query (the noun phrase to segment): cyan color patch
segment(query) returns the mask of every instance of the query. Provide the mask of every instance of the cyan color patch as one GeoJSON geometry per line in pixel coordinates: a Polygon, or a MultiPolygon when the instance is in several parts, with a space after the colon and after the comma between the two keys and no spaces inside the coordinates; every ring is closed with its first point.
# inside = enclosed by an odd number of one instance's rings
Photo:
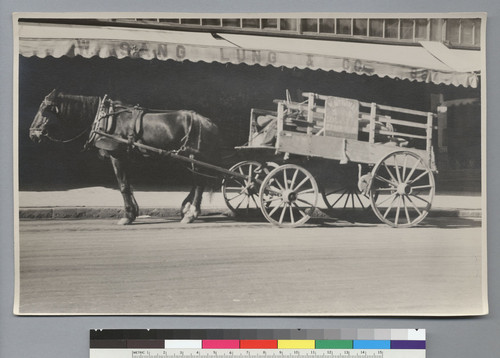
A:
{"type": "Polygon", "coordinates": [[[354,340],[353,343],[353,349],[390,349],[391,347],[391,341],[387,340],[354,340]]]}

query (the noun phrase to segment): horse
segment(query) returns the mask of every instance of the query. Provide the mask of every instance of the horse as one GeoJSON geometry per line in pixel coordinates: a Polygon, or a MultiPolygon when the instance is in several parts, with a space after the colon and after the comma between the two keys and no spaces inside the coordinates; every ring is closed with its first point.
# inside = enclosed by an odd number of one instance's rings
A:
{"type": "MultiPolygon", "coordinates": [[[[132,154],[148,157],[151,153],[140,149],[141,144],[197,159],[207,162],[213,162],[216,157],[219,137],[218,127],[209,119],[193,111],[185,110],[155,110],[129,105],[103,97],[66,94],[55,89],[44,98],[29,129],[29,137],[34,142],[78,143],[82,145],[82,150],[96,147],[102,156],[109,157],[124,201],[124,217],[119,220],[118,225],[132,224],[139,214],[139,207],[134,197],[129,180],[129,170],[132,160],[132,154]]],[[[181,205],[181,223],[191,223],[199,216],[202,196],[206,183],[206,176],[196,170],[193,165],[194,179],[193,186],[181,205]]]]}

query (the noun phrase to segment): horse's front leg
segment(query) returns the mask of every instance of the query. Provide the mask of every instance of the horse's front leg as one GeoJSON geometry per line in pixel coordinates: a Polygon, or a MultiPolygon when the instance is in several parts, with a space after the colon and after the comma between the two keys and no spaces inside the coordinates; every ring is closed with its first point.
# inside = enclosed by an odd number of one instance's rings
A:
{"type": "Polygon", "coordinates": [[[137,203],[133,195],[128,179],[128,159],[119,157],[111,156],[111,160],[120,191],[123,197],[124,203],[125,215],[126,216],[119,220],[118,225],[127,225],[132,223],[139,214],[139,208],[137,203]]]}
{"type": "Polygon", "coordinates": [[[204,186],[197,183],[192,189],[190,193],[183,204],[182,211],[182,218],[181,223],[192,223],[199,215],[201,211],[200,206],[201,208],[202,194],[203,196],[204,186]]]}

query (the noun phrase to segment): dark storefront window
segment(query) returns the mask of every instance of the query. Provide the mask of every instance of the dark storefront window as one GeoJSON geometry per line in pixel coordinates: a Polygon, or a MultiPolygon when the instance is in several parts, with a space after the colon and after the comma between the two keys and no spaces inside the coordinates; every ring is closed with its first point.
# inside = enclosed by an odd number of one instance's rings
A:
{"type": "Polygon", "coordinates": [[[202,19],[202,25],[213,26],[221,26],[221,19],[202,19]]]}
{"type": "Polygon", "coordinates": [[[318,20],[316,19],[302,19],[301,22],[302,32],[312,32],[317,33],[318,31],[318,20]]]}
{"type": "Polygon", "coordinates": [[[399,20],[397,19],[386,19],[385,22],[385,38],[399,39],[399,20]]]}
{"type": "Polygon", "coordinates": [[[474,22],[471,20],[462,20],[461,25],[461,44],[466,45],[473,45],[474,41],[474,22]]]}
{"type": "Polygon", "coordinates": [[[329,33],[334,34],[335,32],[335,20],[333,19],[320,19],[320,32],[323,33],[329,33]]]}
{"type": "Polygon", "coordinates": [[[409,19],[402,19],[400,22],[400,26],[401,30],[400,35],[400,39],[404,39],[411,40],[414,38],[414,31],[413,33],[414,27],[414,21],[409,19]]]}
{"type": "Polygon", "coordinates": [[[276,18],[265,18],[267,19],[262,19],[262,29],[277,29],[278,25],[278,22],[276,18]]]}
{"type": "Polygon", "coordinates": [[[363,36],[367,36],[367,24],[368,20],[366,19],[354,19],[353,22],[353,35],[363,36]]]}
{"type": "Polygon", "coordinates": [[[428,20],[426,19],[415,19],[415,39],[422,40],[427,40],[428,38],[428,20]]]}
{"type": "Polygon", "coordinates": [[[161,18],[163,19],[159,19],[158,22],[163,23],[171,23],[176,24],[180,23],[180,19],[176,18],[161,18]]]}
{"type": "Polygon", "coordinates": [[[481,22],[480,20],[476,20],[475,22],[474,20],[474,45],[476,46],[480,46],[481,35],[481,22]]]}
{"type": "Polygon", "coordinates": [[[222,19],[222,23],[224,27],[240,27],[240,19],[222,19]]]}
{"type": "Polygon", "coordinates": [[[201,19],[181,19],[181,24],[192,25],[200,25],[201,21],[201,19]]]}
{"type": "Polygon", "coordinates": [[[352,19],[338,19],[337,22],[337,34],[352,35],[352,19]]]}
{"type": "Polygon", "coordinates": [[[451,43],[458,44],[460,43],[459,39],[460,21],[459,19],[448,19],[446,23],[446,40],[450,42],[451,43]]]}
{"type": "Polygon", "coordinates": [[[260,19],[254,18],[250,18],[248,19],[242,19],[242,27],[245,28],[253,28],[251,29],[258,28],[256,29],[260,28],[260,19]]]}
{"type": "Polygon", "coordinates": [[[108,21],[127,23],[133,22],[163,24],[167,29],[170,25],[175,28],[177,24],[181,24],[183,28],[192,26],[197,32],[200,27],[207,26],[209,32],[214,30],[209,27],[222,27],[228,29],[224,31],[263,33],[268,32],[274,34],[281,32],[287,36],[298,37],[302,36],[311,37],[321,34],[322,38],[329,37],[334,39],[338,36],[343,37],[348,36],[366,38],[385,39],[384,42],[405,43],[412,43],[420,41],[436,41],[443,42],[452,47],[480,47],[481,18],[450,18],[446,19],[436,18],[427,19],[389,18],[385,19],[375,18],[270,18],[206,18],[202,19],[194,18],[165,18],[151,19],[147,18],[135,19],[123,19],[108,19],[108,21]]]}
{"type": "Polygon", "coordinates": [[[280,19],[280,30],[287,31],[297,31],[297,19],[280,19]]]}
{"type": "Polygon", "coordinates": [[[369,24],[369,36],[376,37],[383,37],[383,32],[384,20],[380,19],[370,19],[369,24]]]}
{"type": "Polygon", "coordinates": [[[430,40],[433,41],[442,41],[443,37],[443,29],[444,21],[441,19],[431,19],[430,26],[430,40]]]}

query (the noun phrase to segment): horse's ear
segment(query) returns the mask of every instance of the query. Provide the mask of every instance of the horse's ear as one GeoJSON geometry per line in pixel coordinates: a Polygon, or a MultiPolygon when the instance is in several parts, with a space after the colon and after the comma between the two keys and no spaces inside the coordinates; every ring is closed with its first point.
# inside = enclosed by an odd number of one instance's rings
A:
{"type": "Polygon", "coordinates": [[[59,92],[58,89],[53,89],[46,97],[47,99],[51,99],[55,98],[58,92],[59,92]]]}

